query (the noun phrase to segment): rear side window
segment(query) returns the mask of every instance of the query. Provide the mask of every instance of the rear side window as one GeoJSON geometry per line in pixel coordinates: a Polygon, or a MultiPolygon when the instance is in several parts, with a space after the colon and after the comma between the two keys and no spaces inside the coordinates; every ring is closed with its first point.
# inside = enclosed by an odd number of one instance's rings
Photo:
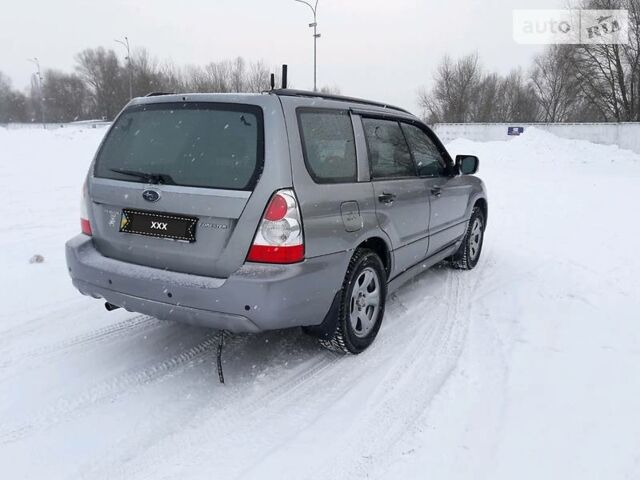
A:
{"type": "Polygon", "coordinates": [[[403,133],[398,123],[394,121],[366,118],[362,119],[368,150],[372,179],[381,178],[405,177],[416,176],[416,170],[407,144],[403,133]]]}
{"type": "Polygon", "coordinates": [[[304,158],[309,172],[316,183],[330,183],[355,182],[357,178],[355,140],[350,115],[347,111],[328,110],[298,109],[298,115],[304,158]]]}
{"type": "Polygon", "coordinates": [[[406,124],[402,124],[402,128],[405,133],[406,138],[412,153],[420,176],[440,176],[445,175],[446,169],[446,162],[437,147],[424,131],[414,125],[406,124]]]}
{"type": "Polygon", "coordinates": [[[211,103],[160,103],[130,107],[121,114],[107,136],[97,156],[94,173],[96,177],[147,183],[161,183],[186,186],[239,190],[252,190],[262,169],[264,148],[262,111],[259,107],[246,105],[211,103]]]}

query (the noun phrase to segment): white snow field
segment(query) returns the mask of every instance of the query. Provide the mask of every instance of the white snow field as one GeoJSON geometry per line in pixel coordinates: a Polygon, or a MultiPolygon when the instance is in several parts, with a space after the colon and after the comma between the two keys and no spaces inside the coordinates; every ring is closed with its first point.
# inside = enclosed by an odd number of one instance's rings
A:
{"type": "Polygon", "coordinates": [[[108,314],[100,301],[81,296],[71,285],[64,262],[64,242],[79,231],[79,199],[82,179],[104,128],[70,127],[56,130],[0,129],[0,476],[9,479],[87,478],[92,479],[420,479],[640,479],[640,267],[639,238],[640,156],[616,147],[562,139],[533,129],[511,142],[478,143],[459,139],[448,145],[452,153],[478,154],[490,197],[490,213],[483,257],[475,270],[461,273],[442,266],[428,271],[390,298],[386,317],[375,345],[361,356],[342,357],[323,350],[297,330],[230,337],[224,351],[225,386],[218,383],[216,368],[216,332],[157,320],[119,310],[108,314]],[[29,263],[35,253],[44,256],[44,263],[29,263]]]}

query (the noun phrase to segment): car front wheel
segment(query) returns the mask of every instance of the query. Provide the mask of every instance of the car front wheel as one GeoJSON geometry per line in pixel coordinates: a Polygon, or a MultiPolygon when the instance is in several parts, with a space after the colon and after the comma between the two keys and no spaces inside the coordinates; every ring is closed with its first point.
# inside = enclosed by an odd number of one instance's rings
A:
{"type": "Polygon", "coordinates": [[[451,258],[451,264],[454,268],[468,270],[473,269],[478,263],[482,249],[484,237],[484,232],[486,223],[484,214],[479,207],[474,207],[467,229],[464,239],[457,252],[451,258]]]}

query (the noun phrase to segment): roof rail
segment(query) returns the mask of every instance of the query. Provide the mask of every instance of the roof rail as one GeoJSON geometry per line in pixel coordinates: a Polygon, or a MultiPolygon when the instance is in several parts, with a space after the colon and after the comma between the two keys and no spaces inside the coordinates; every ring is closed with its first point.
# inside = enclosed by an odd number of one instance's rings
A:
{"type": "Polygon", "coordinates": [[[297,97],[318,98],[341,101],[356,103],[391,109],[405,113],[410,114],[410,112],[402,108],[387,104],[358,98],[332,94],[301,90],[293,89],[273,89],[268,91],[268,93],[272,93],[281,96],[292,96],[297,97]]]}
{"type": "Polygon", "coordinates": [[[145,95],[145,97],[150,97],[168,95],[172,95],[176,93],[174,92],[163,92],[160,91],[156,92],[151,92],[145,95]]]}

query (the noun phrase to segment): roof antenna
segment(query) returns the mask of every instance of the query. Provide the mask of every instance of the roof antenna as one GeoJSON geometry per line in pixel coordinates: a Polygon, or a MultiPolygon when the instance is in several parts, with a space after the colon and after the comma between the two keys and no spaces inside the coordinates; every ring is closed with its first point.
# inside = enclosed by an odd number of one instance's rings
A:
{"type": "Polygon", "coordinates": [[[286,89],[287,87],[287,76],[288,66],[285,64],[283,64],[282,67],[282,89],[286,89]]]}
{"type": "Polygon", "coordinates": [[[274,90],[275,86],[275,75],[276,74],[272,73],[270,75],[270,84],[271,90],[274,90]]]}

